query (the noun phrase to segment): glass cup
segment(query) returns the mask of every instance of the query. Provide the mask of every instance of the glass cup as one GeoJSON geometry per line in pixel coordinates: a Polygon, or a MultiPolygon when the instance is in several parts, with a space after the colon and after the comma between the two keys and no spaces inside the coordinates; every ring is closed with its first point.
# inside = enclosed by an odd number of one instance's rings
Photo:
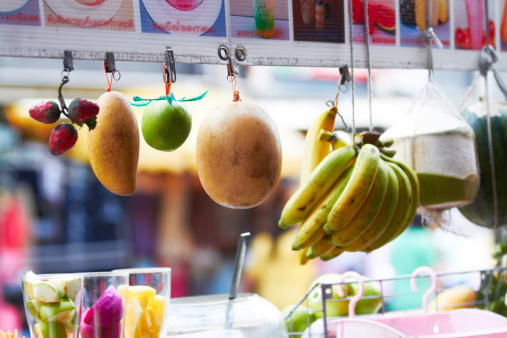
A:
{"type": "Polygon", "coordinates": [[[127,301],[124,331],[126,337],[148,337],[153,338],[157,337],[161,338],[166,336],[166,319],[167,309],[170,299],[171,268],[153,267],[155,268],[141,268],[114,270],[116,272],[127,272],[129,275],[129,283],[127,288],[122,287],[120,293],[127,291],[127,301]]]}
{"type": "Polygon", "coordinates": [[[80,275],[68,274],[56,274],[36,275],[30,273],[22,277],[23,296],[25,310],[31,338],[75,338],[79,337],[79,326],[82,310],[83,288],[83,279],[80,275]]]}
{"type": "Polygon", "coordinates": [[[255,19],[256,30],[259,37],[266,38],[272,38],[274,34],[274,27],[275,13],[274,15],[275,7],[275,0],[253,0],[254,15],[255,19]]]}
{"type": "Polygon", "coordinates": [[[121,338],[123,334],[123,329],[125,313],[126,295],[121,293],[121,287],[128,283],[128,274],[121,272],[96,272],[92,273],[80,273],[83,277],[83,312],[80,327],[80,338],[121,338]]]}
{"type": "Polygon", "coordinates": [[[196,8],[204,1],[202,0],[166,0],[168,4],[169,4],[173,7],[179,10],[186,11],[194,10],[196,8]]]}

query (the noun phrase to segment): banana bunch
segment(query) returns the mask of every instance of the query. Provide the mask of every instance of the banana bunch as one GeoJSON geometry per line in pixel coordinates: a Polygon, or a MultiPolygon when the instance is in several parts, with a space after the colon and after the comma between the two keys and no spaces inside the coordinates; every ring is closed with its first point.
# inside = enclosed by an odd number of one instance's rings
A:
{"type": "MultiPolygon", "coordinates": [[[[392,144],[392,140],[381,142],[378,134],[368,132],[354,135],[355,146],[346,145],[342,140],[334,138],[330,132],[323,130],[309,133],[305,142],[311,143],[314,150],[325,146],[329,152],[329,142],[332,142],[333,151],[327,154],[302,182],[300,187],[289,200],[282,211],[279,226],[285,228],[299,223],[299,229],[292,245],[292,250],[299,250],[300,263],[304,264],[310,259],[318,257],[325,261],[335,258],[345,251],[352,252],[360,251],[370,252],[379,248],[395,239],[409,226],[415,215],[419,201],[419,183],[415,172],[405,163],[392,159],[394,152],[387,148],[392,144]],[[311,134],[314,139],[307,139],[311,134]]],[[[312,154],[305,146],[304,162],[312,160],[312,154]]]]}

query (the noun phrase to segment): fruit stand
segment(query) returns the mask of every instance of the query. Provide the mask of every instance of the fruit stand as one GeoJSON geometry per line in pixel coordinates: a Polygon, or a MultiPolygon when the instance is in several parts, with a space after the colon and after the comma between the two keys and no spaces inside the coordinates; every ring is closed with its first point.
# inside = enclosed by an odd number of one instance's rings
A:
{"type": "MultiPolygon", "coordinates": [[[[190,258],[193,249],[184,216],[190,178],[149,181],[141,172],[193,171],[206,198],[218,206],[240,211],[269,205],[284,177],[292,175],[298,182],[275,212],[279,227],[264,224],[272,231],[283,232],[280,246],[251,244],[254,258],[268,267],[272,256],[284,264],[282,252],[297,252],[297,269],[323,262],[337,262],[348,253],[372,253],[400,241],[407,230],[416,223],[458,234],[461,230],[449,219],[452,210],[473,224],[495,231],[497,248],[495,268],[460,272],[436,272],[428,266],[420,266],[410,275],[371,279],[352,271],[321,276],[312,282],[306,294],[298,294],[299,302],[281,310],[255,293],[238,293],[244,263],[248,271],[245,285],[268,272],[245,261],[250,233],[240,234],[230,293],[171,299],[172,269],[159,267],[50,274],[27,272],[21,277],[23,304],[31,338],[93,337],[116,338],[167,337],[358,337],[367,335],[393,337],[502,337],[507,335],[505,269],[506,245],[501,230],[507,223],[506,154],[507,89],[499,72],[507,70],[507,1],[469,0],[207,0],[4,0],[0,5],[0,57],[22,59],[56,59],[64,61],[52,97],[30,104],[26,112],[5,114],[10,125],[28,138],[42,141],[52,157],[66,156],[88,164],[101,189],[121,200],[135,195],[138,187],[160,194],[159,218],[165,222],[157,234],[167,245],[157,245],[157,258],[167,266],[173,256],[190,258]],[[246,81],[239,70],[260,66],[291,67],[323,67],[336,71],[336,95],[322,112],[310,112],[312,122],[304,128],[304,140],[280,129],[280,116],[292,113],[266,111],[241,88],[246,81]],[[375,130],[375,104],[372,69],[427,69],[428,79],[406,114],[380,132],[375,130]],[[177,65],[220,65],[228,97],[204,115],[192,113],[192,105],[203,105],[213,94],[213,88],[194,87],[192,93],[182,96],[178,86],[186,74],[177,72],[177,65]],[[157,64],[159,78],[155,88],[127,95],[112,88],[122,81],[118,61],[157,64]],[[78,69],[77,61],[88,61],[106,74],[107,89],[92,100],[79,97],[65,102],[78,69]],[[435,70],[480,71],[459,105],[454,104],[436,81],[435,70]],[[423,310],[391,311],[392,300],[421,296],[423,310]],[[358,76],[363,76],[368,108],[362,111],[355,106],[358,76]],[[474,288],[463,284],[451,287],[443,279],[468,275],[474,288]],[[300,154],[301,167],[293,171],[291,151],[300,154]],[[344,116],[344,98],[350,96],[350,116],[344,116]],[[399,285],[411,282],[412,292],[400,291],[399,285]],[[429,290],[421,290],[420,279],[432,282],[429,290]],[[359,126],[358,115],[368,116],[367,124],[359,126]],[[495,90],[506,97],[495,101],[495,90]]],[[[141,214],[152,206],[149,202],[124,208],[141,214]]],[[[122,220],[119,210],[109,205],[103,216],[122,220]]],[[[204,208],[200,223],[213,214],[204,208]]],[[[143,237],[143,228],[135,236],[143,237]]]]}

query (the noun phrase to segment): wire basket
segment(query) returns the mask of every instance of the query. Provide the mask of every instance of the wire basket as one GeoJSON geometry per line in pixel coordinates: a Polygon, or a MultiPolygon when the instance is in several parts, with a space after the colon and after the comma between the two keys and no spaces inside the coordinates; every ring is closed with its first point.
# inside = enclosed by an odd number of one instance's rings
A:
{"type": "MultiPolygon", "coordinates": [[[[505,296],[507,292],[507,277],[506,273],[507,267],[499,266],[492,269],[456,272],[436,273],[437,287],[431,296],[432,302],[430,308],[431,314],[461,308],[473,308],[491,311],[507,317],[507,308],[505,296]],[[440,304],[438,295],[444,291],[461,284],[467,285],[475,291],[476,297],[470,301],[453,302],[449,304],[440,304]]],[[[341,283],[318,283],[313,286],[288,314],[285,318],[289,332],[289,337],[302,337],[307,338],[326,337],[325,332],[328,332],[328,323],[330,318],[338,318],[329,315],[330,304],[335,303],[335,308],[338,302],[349,302],[353,296],[345,298],[336,298],[336,285],[358,284],[355,280],[341,283]],[[322,325],[317,329],[312,330],[314,318],[322,319],[322,325]],[[306,327],[305,331],[297,331],[297,327],[306,327]],[[315,306],[316,299],[320,303],[315,306]]],[[[418,291],[400,291],[394,286],[404,284],[409,285],[413,275],[405,275],[386,279],[365,279],[363,284],[378,283],[376,286],[380,294],[371,296],[363,296],[360,300],[370,300],[378,304],[377,309],[380,316],[395,313],[391,306],[395,300],[405,299],[416,296],[418,304],[411,308],[409,307],[403,310],[416,310],[421,308],[422,295],[429,290],[419,286],[418,291]]],[[[414,277],[418,280],[429,280],[430,276],[425,275],[414,277]]],[[[367,318],[370,316],[360,316],[356,318],[367,318]]],[[[347,308],[345,303],[341,308],[347,308]]]]}

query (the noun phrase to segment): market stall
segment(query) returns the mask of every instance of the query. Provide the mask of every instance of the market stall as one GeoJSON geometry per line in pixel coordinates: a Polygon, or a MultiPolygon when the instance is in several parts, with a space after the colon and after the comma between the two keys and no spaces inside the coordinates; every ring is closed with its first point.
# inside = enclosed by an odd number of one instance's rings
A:
{"type": "MultiPolygon", "coordinates": [[[[2,101],[32,85],[38,97],[10,102],[1,112],[15,136],[31,144],[29,153],[7,143],[0,174],[1,204],[0,268],[14,272],[4,279],[20,283],[29,336],[36,338],[93,337],[365,337],[503,337],[507,332],[506,282],[504,269],[506,212],[507,90],[500,72],[507,70],[507,1],[471,0],[44,0],[7,0],[0,3],[0,57],[20,60],[21,81],[16,73],[5,72],[2,101]],[[424,243],[422,228],[439,229],[458,241],[466,236],[463,223],[495,239],[495,256],[483,249],[489,265],[482,269],[434,271],[433,251],[424,243]],[[408,98],[376,98],[376,70],[423,69],[422,90],[408,98]],[[327,81],[325,98],[317,88],[313,95],[328,106],[305,105],[306,90],[282,98],[273,77],[249,71],[267,66],[280,68],[279,78],[287,77],[285,88],[298,88],[296,67],[320,67],[310,75],[327,81]],[[20,233],[36,222],[36,215],[48,215],[48,224],[65,224],[64,231],[41,229],[38,237],[61,237],[62,246],[45,246],[39,260],[27,259],[28,231],[20,244],[10,226],[20,233]],[[350,253],[383,253],[388,247],[396,258],[381,278],[369,278],[351,261],[339,265],[350,253]],[[467,71],[474,75],[460,81],[467,89],[456,102],[439,82],[437,71],[467,71]],[[18,168],[28,163],[34,171],[47,167],[34,192],[8,180],[16,175],[36,179],[18,168]],[[58,59],[62,68],[49,67],[39,73],[27,70],[30,60],[58,59]],[[214,288],[188,290],[189,274],[207,281],[212,269],[214,288]],[[153,64],[147,77],[138,72],[122,69],[122,62],[153,64]],[[132,251],[156,267],[127,269],[132,251]],[[183,64],[217,70],[200,77],[177,69],[183,64]],[[84,83],[100,74],[105,91],[84,83]],[[315,278],[318,262],[328,262],[328,273],[315,278]],[[217,246],[225,255],[217,272],[217,246]],[[35,205],[26,202],[36,195],[45,196],[35,205]],[[268,106],[261,105],[263,94],[271,96],[268,106]],[[92,69],[79,69],[81,61],[92,69]],[[94,246],[83,245],[92,237],[94,246]]],[[[0,313],[0,330],[22,329],[10,306],[5,306],[5,317],[0,313]]],[[[0,287],[0,312],[3,307],[0,287]]]]}

